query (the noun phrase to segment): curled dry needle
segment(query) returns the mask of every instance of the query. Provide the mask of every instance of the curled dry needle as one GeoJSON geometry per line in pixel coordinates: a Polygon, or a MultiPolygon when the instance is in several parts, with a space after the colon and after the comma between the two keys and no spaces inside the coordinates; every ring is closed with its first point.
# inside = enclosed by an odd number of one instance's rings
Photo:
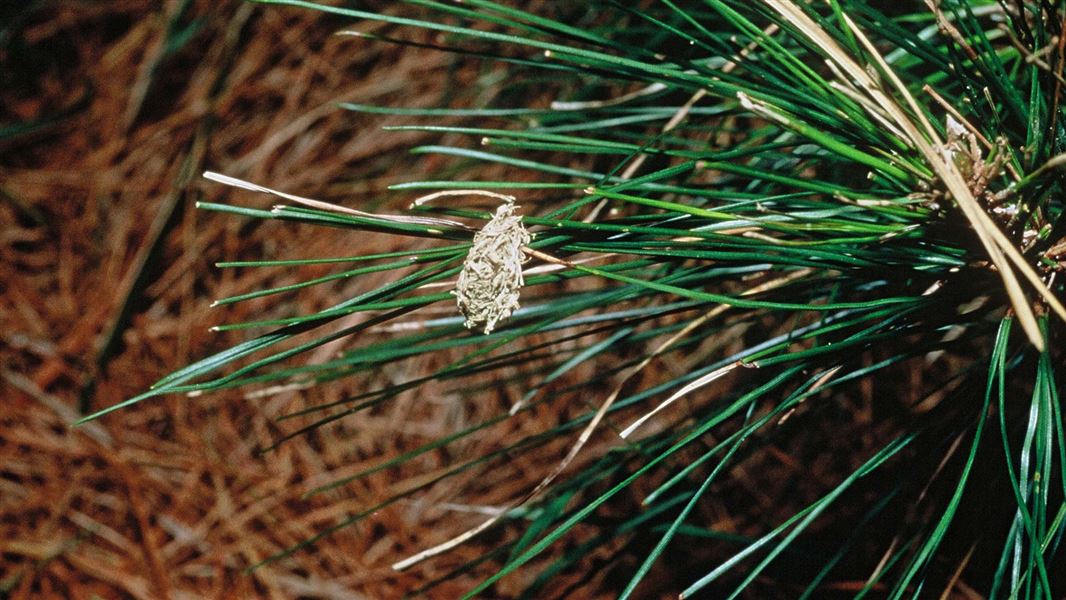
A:
{"type": "MultiPolygon", "coordinates": [[[[203,178],[241,189],[264,193],[295,202],[299,204],[320,210],[370,219],[398,223],[460,229],[469,229],[465,224],[452,220],[427,217],[371,213],[288,193],[219,173],[208,171],[203,173],[203,178]]],[[[284,207],[276,205],[271,212],[276,212],[284,207]]]]}

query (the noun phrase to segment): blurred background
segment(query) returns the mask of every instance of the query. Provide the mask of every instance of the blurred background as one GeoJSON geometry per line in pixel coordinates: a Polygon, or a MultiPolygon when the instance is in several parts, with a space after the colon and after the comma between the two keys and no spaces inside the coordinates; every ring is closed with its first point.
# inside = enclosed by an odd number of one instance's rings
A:
{"type": "MultiPolygon", "coordinates": [[[[260,397],[230,391],[197,398],[159,397],[76,429],[68,426],[82,414],[121,402],[175,369],[248,336],[209,332],[209,326],[258,316],[316,311],[389,276],[340,281],[273,299],[210,309],[211,300],[332,272],[328,264],[286,269],[217,269],[218,260],[341,256],[411,247],[411,241],[195,211],[198,199],[270,208],[271,198],[207,182],[200,175],[210,169],[290,192],[367,210],[400,211],[412,197],[386,191],[387,185],[442,172],[436,158],[406,153],[422,134],[380,132],[397,118],[342,111],[338,102],[415,107],[488,105],[505,90],[499,68],[445,54],[335,35],[346,23],[312,11],[208,0],[89,0],[0,3],[0,390],[0,597],[133,598],[269,597],[397,598],[480,556],[476,543],[408,573],[397,574],[388,565],[484,518],[422,509],[475,477],[502,499],[520,495],[544,470],[514,478],[535,455],[508,458],[515,471],[465,474],[428,489],[418,502],[399,502],[318,542],[315,547],[246,575],[244,569],[411,485],[426,485],[448,457],[432,452],[410,466],[307,501],[300,497],[308,488],[360,471],[501,408],[458,402],[442,390],[401,397],[351,424],[342,422],[292,440],[262,457],[257,451],[284,435],[271,417],[301,405],[334,401],[369,386],[369,379],[260,397]]],[[[433,590],[437,597],[454,597],[488,572],[476,567],[433,590]]],[[[486,441],[462,442],[455,451],[475,453],[509,428],[537,429],[537,422],[508,420],[486,441]]],[[[314,352],[308,361],[328,360],[346,340],[314,352]]],[[[364,24],[361,31],[386,35],[381,24],[364,24]]],[[[536,93],[525,88],[523,102],[536,105],[536,93]]]]}

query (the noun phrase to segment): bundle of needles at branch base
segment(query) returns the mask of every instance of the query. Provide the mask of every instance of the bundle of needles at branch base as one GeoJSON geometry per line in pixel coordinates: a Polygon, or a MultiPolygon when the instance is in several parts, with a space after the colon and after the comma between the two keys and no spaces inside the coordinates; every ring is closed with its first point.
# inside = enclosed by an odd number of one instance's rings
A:
{"type": "MultiPolygon", "coordinates": [[[[311,422],[291,435],[359,416],[404,392],[434,383],[465,403],[499,403],[497,414],[308,492],[322,494],[370,477],[410,476],[425,455],[452,462],[264,562],[312,550],[314,539],[456,482],[434,512],[481,506],[488,519],[441,518],[422,552],[394,565],[423,575],[424,592],[443,579],[467,578],[470,594],[560,595],[575,586],[616,596],[822,597],[827,593],[885,597],[1062,597],[1066,584],[1066,422],[1063,411],[1066,239],[1064,64],[1066,10],[1061,2],[937,1],[882,9],[862,1],[725,0],[598,3],[411,2],[405,10],[377,13],[299,0],[271,0],[269,10],[317,10],[351,20],[351,43],[421,44],[426,31],[440,49],[507,69],[487,107],[343,106],[350,111],[404,116],[412,122],[389,130],[435,132],[454,144],[416,147],[414,152],[453,161],[454,169],[494,166],[508,179],[410,181],[392,187],[402,194],[473,192],[522,197],[521,218],[507,201],[495,215],[458,204],[413,207],[448,217],[371,214],[304,201],[270,210],[202,202],[205,209],[435,240],[432,249],[348,259],[369,264],[338,276],[397,270],[396,278],[314,314],[217,326],[266,332],[164,378],[148,392],[90,418],[163,394],[205,392],[242,385],[311,386],[346,377],[367,381],[368,392],[341,406],[309,406],[297,414],[311,422]],[[435,356],[445,365],[405,380],[372,377],[371,372],[435,356]],[[338,339],[354,339],[335,361],[301,364],[300,355],[338,339]],[[557,417],[535,434],[514,422],[545,410],[557,417]],[[385,38],[361,32],[359,24],[374,21],[394,26],[385,38]],[[455,557],[461,544],[484,544],[482,560],[455,557]],[[485,453],[476,457],[447,451],[476,439],[485,453]]],[[[296,288],[255,291],[256,298],[296,288]]]]}

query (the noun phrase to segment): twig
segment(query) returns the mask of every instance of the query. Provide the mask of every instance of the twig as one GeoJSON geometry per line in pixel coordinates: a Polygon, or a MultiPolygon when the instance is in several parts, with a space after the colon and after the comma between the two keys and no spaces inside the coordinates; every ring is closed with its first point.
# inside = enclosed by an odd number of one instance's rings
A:
{"type": "Polygon", "coordinates": [[[892,117],[943,183],[976,233],[1003,281],[1004,287],[1021,325],[1032,345],[1041,351],[1044,347],[1043,337],[1028,299],[1020,284],[1015,269],[1036,289],[1056,314],[1066,321],[1066,309],[1048,288],[1020,252],[984,211],[969,189],[958,167],[942,155],[943,142],[909,91],[866,36],[845,13],[840,16],[898,94],[903,98],[913,117],[908,116],[901,105],[846,51],[791,0],[762,0],[824,51],[867,94],[892,117]]]}

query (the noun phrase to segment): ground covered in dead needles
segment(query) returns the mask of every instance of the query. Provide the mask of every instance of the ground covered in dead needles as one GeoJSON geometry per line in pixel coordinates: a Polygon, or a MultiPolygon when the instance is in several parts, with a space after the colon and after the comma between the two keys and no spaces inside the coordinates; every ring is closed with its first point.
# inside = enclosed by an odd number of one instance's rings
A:
{"type": "MultiPolygon", "coordinates": [[[[390,210],[411,199],[383,192],[390,183],[439,168],[429,159],[405,155],[415,135],[379,133],[390,117],[371,118],[337,109],[337,102],[446,106],[492,92],[492,73],[440,52],[415,52],[333,35],[340,25],[317,13],[202,1],[107,0],[103,2],[5,3],[0,38],[0,361],[4,393],[0,422],[0,595],[13,598],[397,597],[448,571],[428,568],[400,576],[388,564],[425,547],[416,525],[428,523],[420,507],[402,503],[380,512],[373,521],[338,532],[304,552],[246,575],[243,570],[402,487],[421,484],[407,475],[433,478],[431,457],[416,471],[365,479],[348,492],[301,500],[307,488],[365,468],[477,416],[478,408],[407,397],[360,419],[358,426],[325,427],[261,457],[256,451],[282,436],[271,417],[296,403],[324,403],[360,390],[360,380],[257,399],[226,392],[199,399],[169,397],[73,430],[67,426],[82,413],[112,405],[142,391],[164,374],[242,337],[208,332],[210,324],[246,319],[260,307],[255,302],[210,309],[210,300],[328,272],[320,265],[283,270],[215,269],[214,261],[248,258],[336,256],[394,249],[388,236],[351,236],[314,227],[253,223],[193,209],[196,200],[224,198],[230,193],[199,178],[207,168],[317,198],[373,210],[390,210]]],[[[349,293],[344,280],[289,297],[271,310],[320,309],[349,293]]],[[[461,578],[436,590],[447,597],[471,583],[461,578]]],[[[339,347],[333,343],[310,360],[327,360],[339,347]]],[[[457,565],[478,555],[472,548],[459,551],[457,565]]],[[[524,482],[508,481],[498,491],[504,496],[524,482]]]]}

